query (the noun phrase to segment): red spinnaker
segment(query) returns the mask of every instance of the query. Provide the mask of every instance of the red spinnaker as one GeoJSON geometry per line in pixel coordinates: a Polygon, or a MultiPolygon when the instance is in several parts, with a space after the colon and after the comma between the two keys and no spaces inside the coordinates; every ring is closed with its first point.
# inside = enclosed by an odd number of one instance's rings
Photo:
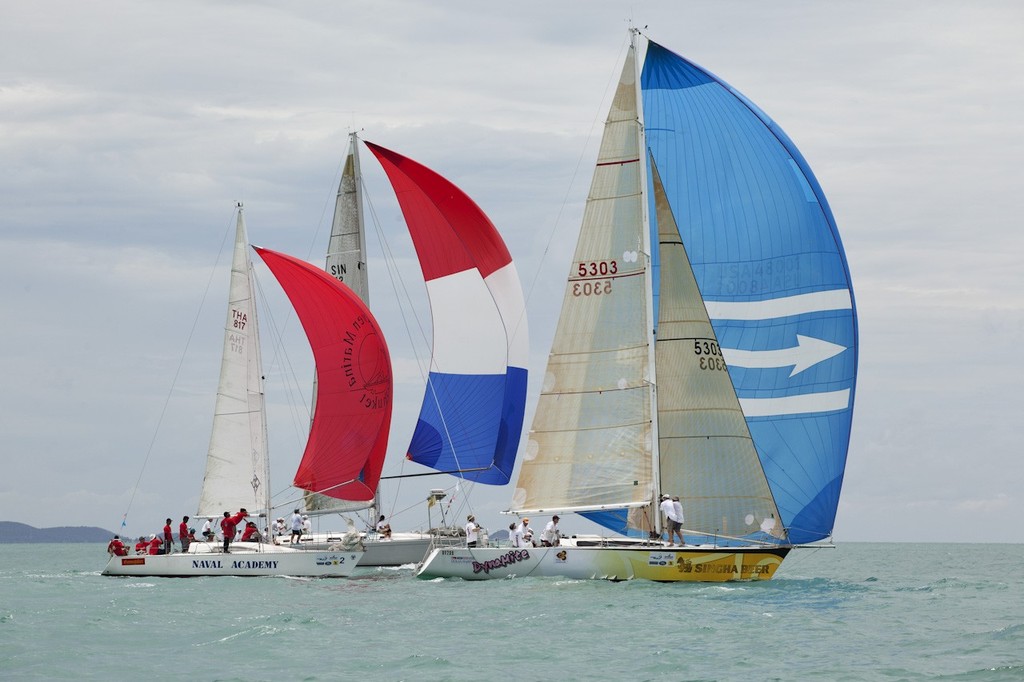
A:
{"type": "Polygon", "coordinates": [[[293,257],[263,248],[253,247],[273,273],[291,302],[302,324],[313,352],[318,378],[315,410],[305,451],[294,479],[295,487],[336,498],[357,501],[372,501],[378,485],[386,452],[392,410],[393,382],[389,352],[378,324],[362,300],[346,286],[316,267],[293,257]]]}

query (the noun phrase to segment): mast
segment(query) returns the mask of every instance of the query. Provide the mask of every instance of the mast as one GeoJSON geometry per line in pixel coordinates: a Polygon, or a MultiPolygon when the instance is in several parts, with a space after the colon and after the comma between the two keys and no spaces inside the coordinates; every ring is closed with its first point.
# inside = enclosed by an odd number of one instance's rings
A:
{"type": "MultiPolygon", "coordinates": [[[[264,375],[262,365],[262,354],[260,342],[255,300],[253,300],[252,317],[252,333],[255,349],[255,377],[257,377],[257,385],[255,391],[259,406],[259,426],[261,430],[263,482],[259,481],[258,474],[252,480],[255,495],[259,500],[259,487],[263,487],[262,506],[265,511],[267,524],[266,531],[269,538],[269,526],[272,513],[271,500],[269,445],[265,403],[264,375]]],[[[248,267],[248,277],[251,291],[255,292],[254,269],[249,250],[246,248],[246,260],[248,267]]],[[[239,201],[238,208],[240,222],[242,219],[243,205],[239,201]]]]}
{"type": "Polygon", "coordinates": [[[653,493],[652,498],[653,523],[654,530],[661,536],[661,517],[658,502],[661,486],[658,420],[657,378],[656,363],[655,338],[657,323],[656,312],[653,302],[653,267],[652,244],[648,203],[646,199],[648,184],[648,159],[641,87],[641,77],[642,62],[639,56],[639,29],[630,27],[630,48],[634,53],[636,110],[638,118],[637,122],[638,148],[641,159],[639,166],[640,172],[640,183],[643,245],[642,249],[648,263],[644,270],[645,287],[649,294],[646,299],[648,326],[648,359],[650,371],[649,384],[649,398],[651,406],[651,452],[653,493]]]}

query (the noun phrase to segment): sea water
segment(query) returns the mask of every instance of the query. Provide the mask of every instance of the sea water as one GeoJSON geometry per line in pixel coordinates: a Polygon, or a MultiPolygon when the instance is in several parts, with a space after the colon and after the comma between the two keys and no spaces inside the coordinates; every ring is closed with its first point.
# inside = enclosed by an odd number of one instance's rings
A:
{"type": "Polygon", "coordinates": [[[0,679],[38,679],[351,680],[1024,680],[1024,545],[850,544],[831,549],[793,551],[772,581],[721,585],[586,581],[537,578],[475,582],[415,579],[411,568],[358,570],[354,578],[329,580],[278,578],[106,578],[99,574],[107,559],[104,545],[0,545],[0,679]]]}

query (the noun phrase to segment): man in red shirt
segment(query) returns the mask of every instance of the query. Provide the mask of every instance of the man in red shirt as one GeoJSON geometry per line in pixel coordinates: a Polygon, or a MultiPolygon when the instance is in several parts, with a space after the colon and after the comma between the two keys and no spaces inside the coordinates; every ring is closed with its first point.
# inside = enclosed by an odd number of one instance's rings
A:
{"type": "Polygon", "coordinates": [[[153,555],[159,555],[161,552],[162,540],[155,535],[152,535],[149,544],[148,554],[153,555]]]}
{"type": "Polygon", "coordinates": [[[247,516],[247,512],[245,508],[241,508],[233,517],[229,512],[224,511],[224,517],[220,523],[224,540],[223,553],[229,553],[229,546],[236,533],[237,524],[243,520],[247,516]]]}
{"type": "Polygon", "coordinates": [[[135,555],[147,554],[148,543],[144,537],[141,535],[135,545],[135,555]]]}
{"type": "Polygon", "coordinates": [[[190,516],[184,516],[179,526],[178,532],[179,540],[183,553],[187,553],[190,542],[188,523],[190,516]]]}
{"type": "Polygon", "coordinates": [[[262,538],[255,523],[251,521],[246,523],[246,527],[240,540],[243,542],[259,542],[262,538]]]}
{"type": "Polygon", "coordinates": [[[127,551],[123,543],[120,539],[118,535],[115,535],[108,545],[108,554],[112,555],[121,556],[127,555],[127,551]]]}
{"type": "Polygon", "coordinates": [[[167,518],[163,530],[163,554],[169,555],[172,551],[172,547],[173,539],[171,526],[172,520],[171,518],[167,518]]]}

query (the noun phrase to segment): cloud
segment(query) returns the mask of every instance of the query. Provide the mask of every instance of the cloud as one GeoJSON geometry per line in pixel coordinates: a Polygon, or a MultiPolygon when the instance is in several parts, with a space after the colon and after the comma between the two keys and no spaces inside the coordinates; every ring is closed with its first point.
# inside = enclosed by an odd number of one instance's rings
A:
{"type": "MultiPolygon", "coordinates": [[[[140,481],[130,513],[143,526],[193,509],[207,445],[223,318],[224,246],[236,200],[245,201],[252,240],[319,263],[349,129],[423,162],[455,181],[485,209],[506,238],[530,297],[532,397],[543,370],[607,105],[620,66],[628,18],[618,2],[515,5],[376,3],[180,3],[169,7],[109,0],[101,8],[53,0],[8,6],[0,32],[0,257],[0,315],[6,321],[0,339],[0,451],[8,468],[0,489],[0,518],[43,525],[120,523],[127,488],[140,481]]],[[[1017,444],[1024,331],[1024,240],[1016,206],[1024,147],[1024,53],[1017,36],[1024,12],[1019,2],[816,5],[785,0],[737,13],[719,3],[652,2],[630,11],[653,38],[704,65],[758,103],[799,145],[829,197],[849,258],[859,309],[862,346],[853,436],[837,528],[840,539],[1019,539],[1006,517],[1024,480],[1017,444]]],[[[418,410],[417,353],[429,347],[429,332],[403,320],[399,304],[425,318],[425,301],[394,197],[379,168],[365,162],[367,193],[375,206],[371,224],[371,304],[387,331],[403,390],[388,467],[398,467],[418,410]],[[393,289],[381,246],[394,251],[393,267],[405,284],[393,289]]],[[[284,414],[285,393],[274,400],[274,489],[285,489],[302,444],[302,408],[284,414]]],[[[463,487],[458,501],[491,512],[505,507],[511,491],[463,487]]],[[[299,395],[307,397],[311,374],[300,339],[287,336],[299,395]]],[[[402,510],[420,504],[422,489],[406,482],[388,503],[402,510]]],[[[285,366],[268,363],[268,376],[284,384],[285,366]]],[[[265,285],[272,307],[281,297],[265,285]]]]}

